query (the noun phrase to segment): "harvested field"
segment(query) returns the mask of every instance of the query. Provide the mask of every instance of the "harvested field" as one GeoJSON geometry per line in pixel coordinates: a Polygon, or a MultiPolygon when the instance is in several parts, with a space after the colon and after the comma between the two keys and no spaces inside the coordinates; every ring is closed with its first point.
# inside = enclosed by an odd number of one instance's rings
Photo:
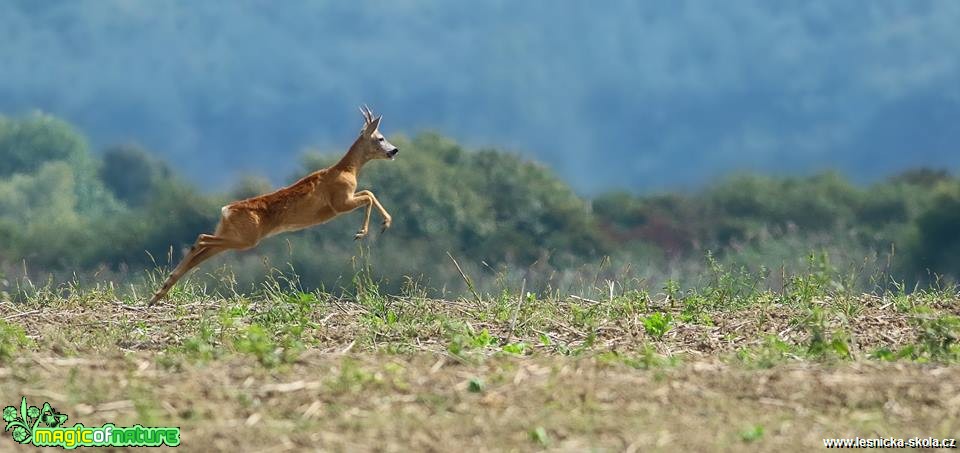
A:
{"type": "MultiPolygon", "coordinates": [[[[673,297],[630,291],[602,300],[579,297],[541,297],[530,294],[439,301],[414,294],[391,298],[368,292],[349,297],[291,291],[221,298],[181,291],[170,304],[147,309],[106,291],[86,291],[2,303],[3,340],[0,344],[0,402],[45,401],[88,426],[111,422],[121,425],[180,426],[185,451],[408,451],[444,451],[457,447],[488,451],[571,451],[764,450],[806,451],[822,448],[824,437],[956,437],[960,430],[960,370],[957,366],[960,305],[955,294],[944,292],[844,296],[824,293],[805,299],[765,291],[724,303],[688,293],[673,297]]],[[[0,436],[0,449],[13,449],[13,440],[0,436]]]]}
{"type": "MultiPolygon", "coordinates": [[[[640,370],[595,359],[496,357],[472,365],[422,354],[408,356],[309,354],[282,368],[267,371],[251,358],[234,358],[172,370],[160,368],[148,353],[77,359],[30,356],[0,370],[0,399],[13,402],[25,394],[29,399],[48,401],[89,425],[107,422],[182,426],[182,449],[193,451],[297,451],[305,448],[323,450],[446,451],[455,446],[500,451],[533,449],[623,451],[690,449],[807,451],[822,447],[822,437],[913,436],[954,437],[960,428],[960,375],[955,368],[910,364],[853,363],[834,367],[795,363],[762,370],[746,370],[715,362],[695,362],[666,370],[640,370]]],[[[0,442],[9,449],[13,441],[4,437],[0,442]]]]}

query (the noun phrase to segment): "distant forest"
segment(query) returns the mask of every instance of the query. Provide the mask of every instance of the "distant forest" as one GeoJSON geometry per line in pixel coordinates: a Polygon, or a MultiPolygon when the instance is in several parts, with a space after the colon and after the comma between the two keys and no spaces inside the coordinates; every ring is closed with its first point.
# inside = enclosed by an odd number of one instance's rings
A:
{"type": "MultiPolygon", "coordinates": [[[[411,138],[391,138],[404,151],[396,161],[372,162],[361,175],[361,187],[373,190],[393,215],[393,229],[356,244],[352,238],[362,216],[354,213],[310,230],[273,237],[255,250],[216,258],[199,273],[205,275],[226,264],[230,282],[247,289],[273,268],[295,270],[305,287],[346,288],[359,266],[370,265],[387,286],[399,287],[406,278],[421,279],[432,288],[459,288],[463,283],[450,258],[454,257],[469,275],[493,285],[497,279],[526,280],[530,289],[557,288],[606,273],[622,273],[659,284],[681,276],[696,276],[718,263],[776,277],[783,271],[821,265],[849,271],[864,285],[944,279],[955,281],[960,274],[960,180],[945,171],[920,168],[906,171],[869,186],[854,185],[837,172],[799,178],[742,174],[725,178],[699,191],[638,196],[627,192],[606,192],[584,199],[545,166],[493,149],[468,149],[438,134],[421,134],[411,138]]],[[[237,179],[226,192],[209,192],[197,189],[152,152],[137,145],[116,145],[92,150],[87,137],[75,127],[50,115],[35,114],[21,117],[0,117],[0,281],[7,286],[26,269],[34,277],[50,274],[58,278],[97,274],[119,280],[141,277],[143,271],[170,264],[200,233],[212,230],[222,204],[274,189],[268,181],[255,175],[237,179]]],[[[287,182],[334,162],[340,155],[307,153],[287,182]]]]}
{"type": "Polygon", "coordinates": [[[296,157],[308,147],[335,150],[358,129],[356,106],[366,102],[385,115],[385,131],[439,131],[470,147],[501,146],[551,167],[580,194],[591,195],[619,187],[634,192],[701,188],[707,183],[735,171],[796,175],[836,169],[859,183],[876,182],[914,166],[960,169],[960,129],[955,124],[960,115],[960,2],[950,0],[911,2],[894,0],[773,2],[762,0],[719,2],[609,0],[601,6],[587,2],[546,3],[493,0],[468,3],[407,0],[385,2],[143,1],[109,0],[41,1],[0,1],[0,113],[17,116],[39,109],[78,125],[96,148],[133,141],[143,144],[187,179],[205,189],[223,190],[244,173],[262,174],[276,184],[298,170],[296,157]]]}

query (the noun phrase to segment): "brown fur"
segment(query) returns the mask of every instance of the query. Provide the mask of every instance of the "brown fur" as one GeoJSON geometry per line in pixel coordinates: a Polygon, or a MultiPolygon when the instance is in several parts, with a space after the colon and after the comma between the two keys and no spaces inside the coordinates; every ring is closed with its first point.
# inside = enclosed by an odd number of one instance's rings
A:
{"type": "Polygon", "coordinates": [[[398,150],[386,140],[378,130],[381,117],[374,118],[372,112],[364,107],[360,109],[364,116],[365,123],[360,135],[340,161],[332,166],[312,173],[289,186],[270,193],[232,203],[222,208],[221,217],[213,235],[201,233],[193,246],[150,301],[150,306],[162,299],[179,279],[189,271],[211,257],[228,250],[246,250],[254,247],[264,238],[287,231],[293,231],[324,223],[339,215],[361,207],[366,207],[363,223],[354,238],[359,240],[367,235],[372,211],[375,207],[383,217],[383,230],[390,227],[392,219],[371,191],[356,192],[358,172],[364,164],[375,159],[392,158],[398,150]]]}

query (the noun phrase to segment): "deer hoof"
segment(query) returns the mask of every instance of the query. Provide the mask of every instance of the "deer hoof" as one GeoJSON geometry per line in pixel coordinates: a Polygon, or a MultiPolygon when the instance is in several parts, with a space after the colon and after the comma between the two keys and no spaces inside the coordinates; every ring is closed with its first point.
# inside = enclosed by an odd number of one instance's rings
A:
{"type": "Polygon", "coordinates": [[[367,235],[367,233],[363,231],[359,231],[361,232],[356,233],[354,238],[355,240],[359,240],[363,238],[367,235]]]}

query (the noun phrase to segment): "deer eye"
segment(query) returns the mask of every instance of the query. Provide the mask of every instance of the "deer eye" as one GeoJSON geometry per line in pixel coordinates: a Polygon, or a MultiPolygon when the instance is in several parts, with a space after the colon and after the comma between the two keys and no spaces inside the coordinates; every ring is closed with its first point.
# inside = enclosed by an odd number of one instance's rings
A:
{"type": "Polygon", "coordinates": [[[384,137],[380,137],[377,139],[379,142],[383,142],[385,140],[384,137]]]}

